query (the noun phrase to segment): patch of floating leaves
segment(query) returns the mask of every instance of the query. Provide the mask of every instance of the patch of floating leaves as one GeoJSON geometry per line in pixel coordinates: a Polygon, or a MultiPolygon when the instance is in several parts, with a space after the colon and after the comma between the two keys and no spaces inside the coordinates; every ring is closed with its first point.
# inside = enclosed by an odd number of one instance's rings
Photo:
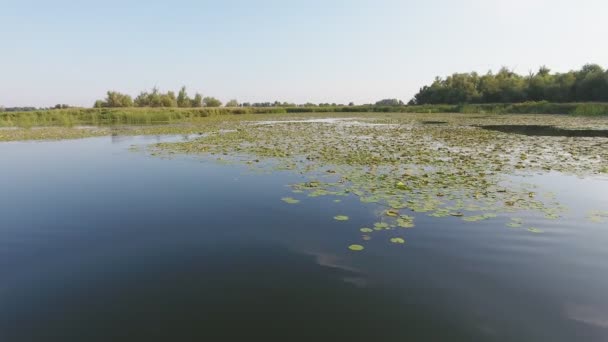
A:
{"type": "MultiPolygon", "coordinates": [[[[355,122],[351,120],[333,121],[313,120],[298,122],[291,116],[290,121],[261,125],[245,120],[230,120],[225,123],[223,133],[218,131],[187,142],[157,144],[157,148],[165,152],[227,155],[235,159],[257,160],[254,164],[276,170],[291,170],[308,177],[308,181],[291,185],[293,193],[306,193],[309,197],[334,196],[357,196],[362,203],[369,203],[383,208],[379,217],[381,221],[361,233],[414,227],[414,217],[402,214],[405,210],[437,218],[456,219],[472,222],[492,219],[503,213],[534,212],[548,219],[558,219],[566,209],[554,199],[554,195],[532,185],[523,183],[509,176],[551,171],[585,176],[606,172],[608,161],[608,140],[604,138],[581,138],[549,136],[530,136],[485,130],[475,126],[487,124],[490,118],[492,124],[549,125],[571,129],[584,128],[606,128],[608,122],[590,118],[558,116],[509,115],[411,114],[369,114],[355,122]],[[443,121],[443,125],[423,125],[424,120],[443,121]]],[[[591,221],[605,220],[608,214],[601,212],[588,215],[591,221]]],[[[523,227],[521,219],[512,219],[506,225],[513,228],[523,227]]],[[[338,215],[335,220],[347,220],[348,216],[338,215]]],[[[540,233],[540,229],[528,228],[529,232],[540,233]]],[[[332,113],[332,118],[341,115],[332,113]]]]}
{"type": "Polygon", "coordinates": [[[292,204],[296,204],[300,202],[299,200],[289,197],[286,197],[282,198],[282,201],[286,202],[284,203],[292,204]]]}
{"type": "Polygon", "coordinates": [[[402,238],[398,237],[394,238],[392,238],[391,237],[390,242],[397,244],[404,244],[405,242],[406,241],[402,238]]]}
{"type": "Polygon", "coordinates": [[[588,212],[587,216],[588,220],[594,223],[603,223],[607,221],[608,221],[608,210],[606,211],[595,210],[588,212]]]}

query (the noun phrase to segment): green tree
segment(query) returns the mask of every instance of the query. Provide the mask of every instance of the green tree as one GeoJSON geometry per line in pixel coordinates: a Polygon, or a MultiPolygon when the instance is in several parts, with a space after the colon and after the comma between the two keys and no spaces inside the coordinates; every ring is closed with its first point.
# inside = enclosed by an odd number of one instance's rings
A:
{"type": "Polygon", "coordinates": [[[202,107],[203,105],[203,98],[201,94],[197,92],[192,100],[191,107],[202,107]]]}
{"type": "Polygon", "coordinates": [[[192,105],[192,100],[188,97],[185,86],[183,86],[180,90],[177,97],[177,106],[182,108],[187,107],[191,107],[192,105]]]}
{"type": "Polygon", "coordinates": [[[151,106],[150,98],[151,94],[147,92],[143,91],[135,98],[134,102],[135,106],[140,107],[146,107],[151,106]]]}
{"type": "Polygon", "coordinates": [[[239,102],[235,99],[233,99],[229,101],[224,105],[227,107],[237,107],[239,106],[239,102]]]}
{"type": "Polygon", "coordinates": [[[163,94],[159,97],[161,97],[161,106],[164,107],[177,107],[177,100],[174,92],[170,91],[169,91],[165,94],[163,94]]]}
{"type": "Polygon", "coordinates": [[[525,77],[521,76],[506,68],[502,68],[495,75],[491,71],[480,77],[476,73],[462,74],[454,74],[444,79],[437,77],[429,86],[423,86],[409,103],[414,104],[427,104],[486,103],[507,103],[529,101],[575,102],[580,101],[608,101],[608,72],[598,65],[594,64],[587,64],[578,71],[572,71],[565,73],[551,73],[550,69],[545,66],[540,67],[537,73],[531,73],[525,77]]]}
{"type": "Polygon", "coordinates": [[[401,100],[395,99],[385,99],[378,101],[374,104],[377,106],[399,106],[404,104],[401,100]]]}
{"type": "Polygon", "coordinates": [[[114,91],[108,91],[106,99],[103,101],[100,100],[96,101],[95,106],[108,107],[133,107],[133,101],[131,96],[114,91]]]}
{"type": "Polygon", "coordinates": [[[161,95],[159,89],[156,87],[154,87],[149,95],[148,100],[149,98],[149,106],[154,107],[161,107],[162,105],[161,95]]]}
{"type": "Polygon", "coordinates": [[[205,97],[203,100],[204,105],[207,107],[220,107],[222,104],[223,103],[219,100],[213,97],[205,97]]]}

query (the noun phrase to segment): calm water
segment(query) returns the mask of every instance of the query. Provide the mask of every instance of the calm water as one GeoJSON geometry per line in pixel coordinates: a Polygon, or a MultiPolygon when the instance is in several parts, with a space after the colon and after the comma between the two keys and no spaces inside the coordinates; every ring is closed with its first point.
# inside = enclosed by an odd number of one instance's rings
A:
{"type": "Polygon", "coordinates": [[[376,221],[375,207],[350,197],[337,204],[330,198],[303,199],[299,205],[286,205],[280,197],[293,196],[286,184],[303,181],[302,176],[288,172],[257,174],[242,166],[224,165],[202,158],[178,157],[168,160],[129,150],[129,146],[179,139],[154,137],[117,138],[105,137],[71,141],[0,143],[0,341],[185,341],[238,338],[284,341],[294,340],[443,341],[608,341],[608,227],[584,219],[587,210],[608,208],[608,179],[581,179],[557,174],[524,179],[556,191],[559,199],[572,209],[566,218],[556,221],[527,218],[530,223],[546,232],[542,235],[505,227],[506,216],[471,224],[455,218],[436,219],[416,214],[416,228],[404,232],[408,243],[397,247],[378,237],[366,243],[366,250],[356,254],[345,247],[360,240],[359,228],[376,221]],[[339,214],[349,215],[351,220],[337,223],[332,217],[339,214]]]}

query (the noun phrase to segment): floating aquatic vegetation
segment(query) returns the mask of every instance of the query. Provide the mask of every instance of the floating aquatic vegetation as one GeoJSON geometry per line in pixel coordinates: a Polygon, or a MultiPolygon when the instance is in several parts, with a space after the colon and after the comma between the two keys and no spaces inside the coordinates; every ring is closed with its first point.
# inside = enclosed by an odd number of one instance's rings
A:
{"type": "Polygon", "coordinates": [[[523,220],[520,218],[514,217],[513,216],[508,224],[507,222],[507,226],[511,228],[518,228],[522,227],[523,223],[523,220]]]}
{"type": "Polygon", "coordinates": [[[414,217],[406,215],[402,215],[396,220],[397,226],[398,226],[402,228],[412,228],[415,226],[414,223],[414,217]]]}
{"type": "MultiPolygon", "coordinates": [[[[427,114],[381,114],[368,113],[363,120],[373,125],[348,124],[353,120],[321,121],[317,120],[299,121],[291,116],[289,121],[275,120],[272,125],[252,125],[251,118],[244,120],[231,119],[223,123],[214,123],[212,133],[190,141],[155,145],[160,152],[197,153],[230,157],[234,160],[243,159],[261,167],[272,164],[272,170],[288,170],[304,175],[309,181],[290,185],[294,193],[305,193],[312,198],[324,196],[357,196],[361,202],[373,204],[381,208],[381,221],[373,225],[373,230],[389,230],[397,227],[408,228],[414,227],[414,218],[400,214],[407,210],[438,218],[460,217],[464,222],[475,222],[495,218],[499,214],[513,214],[524,211],[548,220],[559,219],[566,210],[550,192],[515,179],[509,176],[551,171],[579,175],[598,174],[608,169],[608,140],[603,137],[530,136],[487,130],[477,127],[486,124],[489,117],[495,125],[529,125],[540,124],[569,129],[608,129],[608,121],[560,116],[508,115],[503,116],[427,114]],[[424,125],[420,121],[440,121],[446,123],[439,125],[424,125]],[[221,133],[219,127],[230,130],[221,133]]],[[[514,228],[523,226],[521,221],[510,221],[506,225],[514,228]]],[[[590,221],[604,220],[603,215],[588,215],[590,221]]],[[[328,114],[313,114],[302,118],[321,117],[328,114]]]]}
{"type": "Polygon", "coordinates": [[[362,228],[359,230],[363,233],[372,233],[374,230],[370,228],[362,228]]]}
{"type": "Polygon", "coordinates": [[[286,202],[284,203],[292,204],[296,204],[300,202],[299,200],[289,197],[286,197],[282,198],[282,201],[286,202]]]}
{"type": "Polygon", "coordinates": [[[390,242],[397,244],[404,244],[405,242],[406,241],[402,238],[398,237],[394,238],[392,238],[391,237],[390,242]]]}
{"type": "Polygon", "coordinates": [[[593,210],[593,211],[588,212],[587,217],[588,220],[594,223],[603,223],[607,221],[608,219],[608,210],[604,211],[597,210],[593,210]]]}
{"type": "Polygon", "coordinates": [[[390,210],[386,210],[385,212],[387,216],[396,217],[400,214],[399,213],[398,211],[393,209],[388,209],[390,210]]]}
{"type": "Polygon", "coordinates": [[[364,246],[356,244],[353,244],[348,247],[350,249],[348,250],[355,251],[360,251],[364,250],[364,246]]]}
{"type": "Polygon", "coordinates": [[[496,215],[494,214],[485,214],[483,215],[478,215],[463,217],[462,219],[465,221],[470,222],[474,222],[479,221],[486,220],[490,218],[496,217],[496,215]]]}
{"type": "Polygon", "coordinates": [[[389,227],[388,223],[382,222],[376,222],[378,223],[374,223],[374,229],[377,230],[381,230],[388,229],[389,227]]]}
{"type": "Polygon", "coordinates": [[[338,216],[334,216],[334,219],[338,221],[345,221],[349,220],[349,217],[344,215],[336,215],[338,216]]]}
{"type": "Polygon", "coordinates": [[[531,227],[527,229],[529,231],[533,233],[543,233],[543,231],[539,229],[534,227],[531,227]]]}

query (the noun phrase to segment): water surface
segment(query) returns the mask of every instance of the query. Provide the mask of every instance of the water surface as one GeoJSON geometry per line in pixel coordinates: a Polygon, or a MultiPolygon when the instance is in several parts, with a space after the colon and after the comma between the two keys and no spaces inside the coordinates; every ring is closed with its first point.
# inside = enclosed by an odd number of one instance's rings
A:
{"type": "Polygon", "coordinates": [[[293,206],[279,200],[292,194],[286,185],[307,180],[301,175],[287,171],[268,173],[251,172],[246,165],[225,165],[207,157],[175,156],[167,160],[131,148],[161,141],[178,141],[185,137],[106,137],[54,142],[16,142],[0,144],[2,168],[0,206],[0,341],[152,341],[243,338],[283,341],[299,338],[311,340],[422,341],[606,341],[608,337],[608,231],[605,226],[585,219],[585,210],[608,208],[608,180],[600,178],[580,178],[554,173],[525,177],[521,180],[551,188],[572,211],[559,221],[525,219],[544,231],[543,235],[505,227],[508,216],[468,224],[456,217],[440,220],[416,213],[416,227],[405,233],[406,245],[393,245],[379,237],[367,242],[365,250],[357,253],[347,250],[348,242],[360,240],[359,228],[374,222],[379,208],[347,196],[338,204],[330,198],[305,199],[293,206]],[[351,219],[340,223],[332,218],[342,213],[351,219]]]}

